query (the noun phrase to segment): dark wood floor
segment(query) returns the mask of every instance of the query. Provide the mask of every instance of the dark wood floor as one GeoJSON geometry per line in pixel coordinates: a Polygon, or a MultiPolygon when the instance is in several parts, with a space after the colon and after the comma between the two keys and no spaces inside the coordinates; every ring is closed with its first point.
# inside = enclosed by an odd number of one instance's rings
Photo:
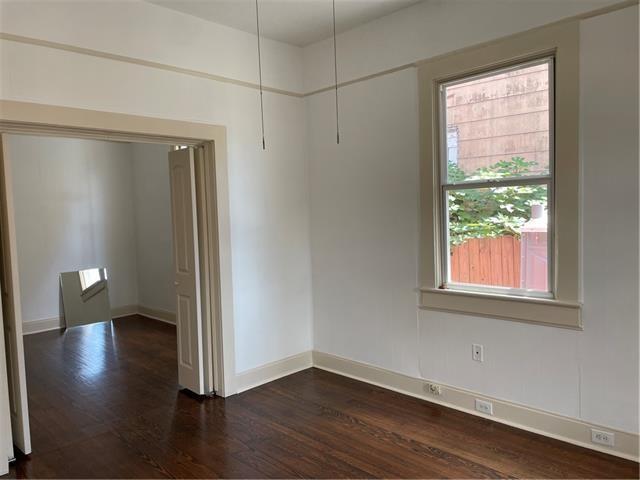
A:
{"type": "Polygon", "coordinates": [[[177,392],[176,375],[175,330],[170,326],[135,316],[108,323],[75,328],[64,333],[50,332],[25,337],[33,452],[28,458],[20,458],[10,471],[11,477],[90,478],[225,477],[229,478],[304,477],[484,478],[489,477],[608,478],[639,477],[637,464],[522,431],[312,368],[228,399],[214,398],[202,400],[177,392]]]}

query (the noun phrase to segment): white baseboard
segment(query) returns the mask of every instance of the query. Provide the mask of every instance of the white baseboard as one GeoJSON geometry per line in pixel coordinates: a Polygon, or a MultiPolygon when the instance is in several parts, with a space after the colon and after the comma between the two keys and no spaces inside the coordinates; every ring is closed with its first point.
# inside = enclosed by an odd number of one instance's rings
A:
{"type": "Polygon", "coordinates": [[[169,324],[176,325],[176,317],[175,313],[159,309],[138,305],[137,308],[137,313],[148,318],[160,321],[169,324]]]}
{"type": "Polygon", "coordinates": [[[312,355],[313,366],[318,368],[405,394],[498,422],[594,450],[631,460],[638,461],[639,436],[636,434],[598,425],[507,401],[494,398],[458,388],[440,384],[442,388],[442,395],[436,396],[425,393],[424,386],[428,380],[416,378],[322,352],[314,351],[312,355]],[[615,433],[615,447],[602,446],[591,443],[591,428],[615,433]],[[475,410],[475,398],[492,402],[494,415],[484,415],[475,410]]]}
{"type": "Polygon", "coordinates": [[[138,305],[126,305],[119,307],[115,307],[111,309],[111,313],[112,319],[119,318],[131,315],[138,313],[138,305]]]}
{"type": "MultiPolygon", "coordinates": [[[[126,306],[115,307],[111,309],[111,313],[112,319],[138,314],[151,319],[175,325],[175,313],[143,306],[135,305],[124,305],[126,306]]],[[[23,331],[23,335],[35,334],[64,328],[64,320],[59,317],[52,317],[43,319],[29,320],[25,320],[22,325],[23,331]]]]}
{"type": "Polygon", "coordinates": [[[237,393],[239,393],[297,372],[312,367],[312,351],[307,351],[290,357],[242,372],[236,375],[236,381],[237,393]]]}
{"type": "Polygon", "coordinates": [[[53,317],[47,318],[34,320],[24,321],[22,325],[23,335],[27,335],[31,334],[40,333],[53,330],[57,330],[64,327],[63,320],[59,317],[53,317]]]}

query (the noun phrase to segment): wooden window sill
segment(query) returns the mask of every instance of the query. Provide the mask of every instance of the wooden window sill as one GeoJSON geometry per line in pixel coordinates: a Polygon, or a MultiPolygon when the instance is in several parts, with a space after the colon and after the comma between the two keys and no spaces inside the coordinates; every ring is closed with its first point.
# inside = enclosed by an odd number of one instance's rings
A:
{"type": "Polygon", "coordinates": [[[526,297],[447,289],[426,288],[422,287],[420,291],[419,309],[432,310],[510,320],[578,330],[582,330],[581,304],[576,302],[569,302],[553,299],[526,297]]]}

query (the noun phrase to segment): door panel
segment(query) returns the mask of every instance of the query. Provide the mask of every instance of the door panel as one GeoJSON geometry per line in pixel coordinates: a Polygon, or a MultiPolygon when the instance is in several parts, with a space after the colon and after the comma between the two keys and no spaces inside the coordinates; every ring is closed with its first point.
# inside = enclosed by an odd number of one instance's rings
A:
{"type": "Polygon", "coordinates": [[[29,426],[28,405],[22,329],[22,324],[17,255],[17,250],[11,184],[10,161],[6,153],[7,141],[6,135],[0,135],[0,142],[0,251],[0,259],[2,274],[0,289],[9,387],[9,403],[12,429],[13,443],[25,454],[31,453],[31,443],[29,426]]]}
{"type": "MultiPolygon", "coordinates": [[[[180,335],[179,335],[181,346],[179,359],[182,365],[188,368],[192,368],[193,364],[192,359],[193,359],[192,336],[191,322],[187,321],[179,323],[180,331],[180,335]]],[[[191,297],[186,297],[182,295],[178,295],[177,301],[180,318],[187,319],[191,318],[190,308],[192,301],[191,297]]]]}
{"type": "Polygon", "coordinates": [[[202,317],[200,307],[200,285],[198,257],[198,238],[196,213],[194,149],[190,148],[171,151],[169,157],[173,227],[176,300],[176,312],[178,355],[178,377],[181,386],[199,394],[204,394],[202,317]]]}

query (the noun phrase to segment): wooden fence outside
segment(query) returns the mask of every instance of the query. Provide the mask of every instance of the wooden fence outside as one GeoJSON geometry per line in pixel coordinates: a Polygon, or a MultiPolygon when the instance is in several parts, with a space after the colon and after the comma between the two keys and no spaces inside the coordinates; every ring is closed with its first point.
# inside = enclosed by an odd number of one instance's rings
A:
{"type": "Polygon", "coordinates": [[[451,278],[453,282],[520,288],[521,282],[521,243],[518,238],[511,236],[502,236],[494,238],[471,239],[458,246],[452,248],[450,268],[451,268],[451,278]]]}

